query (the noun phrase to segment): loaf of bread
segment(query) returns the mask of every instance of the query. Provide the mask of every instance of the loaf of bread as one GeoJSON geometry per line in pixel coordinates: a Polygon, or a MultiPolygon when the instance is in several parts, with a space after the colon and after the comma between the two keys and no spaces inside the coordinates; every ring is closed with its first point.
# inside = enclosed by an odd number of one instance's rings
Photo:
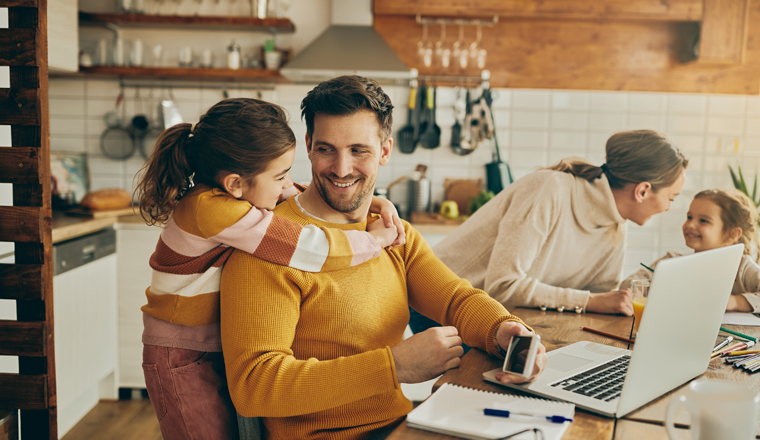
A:
{"type": "Polygon", "coordinates": [[[129,192],[123,189],[117,188],[108,188],[91,192],[85,195],[85,196],[80,203],[82,207],[92,210],[106,210],[124,208],[132,205],[132,198],[129,192]]]}

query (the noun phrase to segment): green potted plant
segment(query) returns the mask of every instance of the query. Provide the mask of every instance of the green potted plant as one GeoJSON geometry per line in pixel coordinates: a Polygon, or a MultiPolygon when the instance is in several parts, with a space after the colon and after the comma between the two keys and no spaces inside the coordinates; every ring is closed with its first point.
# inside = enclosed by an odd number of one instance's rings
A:
{"type": "MultiPolygon", "coordinates": [[[[737,172],[734,171],[729,164],[729,169],[734,187],[749,197],[757,208],[760,204],[760,194],[758,194],[758,181],[757,174],[755,174],[751,194],[747,186],[740,166],[737,165],[737,172]]],[[[756,261],[760,262],[760,249],[758,249],[753,244],[752,254],[756,254],[756,261]]],[[[760,230],[760,218],[758,221],[758,227],[760,230]]]]}
{"type": "Polygon", "coordinates": [[[734,187],[738,190],[742,192],[746,195],[752,200],[756,207],[760,204],[760,197],[758,197],[758,184],[757,173],[754,178],[752,193],[750,193],[747,186],[740,166],[737,166],[737,170],[736,174],[730,165],[729,168],[734,187]]]}

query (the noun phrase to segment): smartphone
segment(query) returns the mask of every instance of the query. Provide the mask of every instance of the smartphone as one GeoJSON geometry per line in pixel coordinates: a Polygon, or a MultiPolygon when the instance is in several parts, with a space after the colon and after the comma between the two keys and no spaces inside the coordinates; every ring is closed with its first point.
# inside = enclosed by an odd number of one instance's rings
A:
{"type": "Polygon", "coordinates": [[[530,377],[534,367],[536,355],[540,341],[540,336],[536,334],[520,335],[513,337],[506,352],[503,368],[503,372],[523,377],[530,377]]]}

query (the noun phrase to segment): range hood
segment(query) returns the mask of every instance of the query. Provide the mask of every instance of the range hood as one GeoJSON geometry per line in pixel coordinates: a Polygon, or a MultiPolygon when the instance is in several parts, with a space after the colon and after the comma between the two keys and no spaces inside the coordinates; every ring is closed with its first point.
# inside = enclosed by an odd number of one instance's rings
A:
{"type": "Polygon", "coordinates": [[[371,4],[368,0],[364,2],[355,0],[347,1],[333,0],[333,24],[310,44],[295,55],[293,59],[281,69],[281,75],[295,82],[319,82],[338,76],[350,74],[357,74],[383,82],[395,82],[408,81],[411,77],[410,71],[372,26],[371,4]],[[368,15],[370,25],[366,24],[368,15]],[[361,9],[357,15],[357,7],[361,9]]]}

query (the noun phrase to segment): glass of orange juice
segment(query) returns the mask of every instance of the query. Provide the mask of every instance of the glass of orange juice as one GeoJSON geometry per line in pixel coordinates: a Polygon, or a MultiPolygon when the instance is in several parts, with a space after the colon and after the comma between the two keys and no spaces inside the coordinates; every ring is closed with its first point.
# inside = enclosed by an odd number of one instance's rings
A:
{"type": "Polygon", "coordinates": [[[650,284],[649,280],[633,280],[631,284],[632,299],[633,303],[634,319],[633,337],[635,338],[638,332],[639,327],[648,295],[650,284]]]}

